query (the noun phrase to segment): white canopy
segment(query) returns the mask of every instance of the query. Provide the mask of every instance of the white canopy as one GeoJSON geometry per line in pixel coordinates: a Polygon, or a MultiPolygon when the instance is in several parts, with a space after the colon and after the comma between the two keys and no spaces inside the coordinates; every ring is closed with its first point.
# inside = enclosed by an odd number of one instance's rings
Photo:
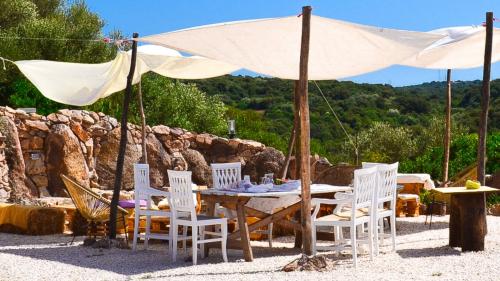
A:
{"type": "MultiPolygon", "coordinates": [[[[134,83],[138,83],[140,75],[150,70],[165,76],[182,79],[200,79],[224,75],[243,68],[262,74],[285,79],[298,79],[300,46],[302,22],[300,16],[233,22],[203,26],[139,38],[136,40],[156,44],[139,46],[136,71],[134,75],[134,83]],[[175,50],[188,52],[199,56],[185,57],[175,50]]],[[[476,67],[482,65],[484,52],[485,28],[480,26],[443,28],[429,32],[416,32],[366,26],[312,15],[309,64],[309,80],[327,80],[343,78],[367,73],[396,64],[427,68],[451,69],[476,67]]],[[[101,64],[86,64],[45,61],[16,61],[17,66],[46,97],[59,102],[74,105],[86,105],[125,88],[126,80],[130,65],[130,53],[119,52],[114,61],[101,64]]],[[[492,62],[500,60],[500,30],[495,28],[492,62]]]]}
{"type": "MultiPolygon", "coordinates": [[[[442,69],[458,69],[478,67],[482,66],[484,62],[485,38],[486,33],[484,26],[462,26],[458,27],[443,28],[431,31],[428,33],[443,35],[444,37],[438,40],[408,60],[402,63],[404,65],[423,68],[442,69]]],[[[492,63],[500,60],[500,29],[494,28],[493,33],[492,63]]]]}
{"type": "MultiPolygon", "coordinates": [[[[302,18],[295,16],[287,17],[225,23],[198,27],[139,38],[138,41],[159,45],[229,63],[262,74],[280,78],[298,80],[299,70],[299,61],[302,18]]],[[[361,25],[315,16],[311,17],[311,30],[309,64],[309,80],[328,80],[353,76],[373,71],[403,62],[426,48],[445,36],[441,34],[395,30],[361,25]]]]}
{"type": "MultiPolygon", "coordinates": [[[[113,61],[100,64],[92,64],[70,63],[40,60],[16,61],[15,63],[23,74],[38,88],[43,95],[50,99],[61,103],[80,106],[91,104],[101,98],[106,97],[125,88],[130,65],[131,52],[119,52],[113,61]]],[[[181,79],[201,79],[224,75],[235,71],[239,68],[226,63],[204,58],[199,56],[187,57],[182,56],[179,52],[159,46],[147,45],[138,47],[138,53],[136,69],[134,76],[134,83],[138,83],[141,75],[149,71],[153,71],[161,75],[181,79]]]]}

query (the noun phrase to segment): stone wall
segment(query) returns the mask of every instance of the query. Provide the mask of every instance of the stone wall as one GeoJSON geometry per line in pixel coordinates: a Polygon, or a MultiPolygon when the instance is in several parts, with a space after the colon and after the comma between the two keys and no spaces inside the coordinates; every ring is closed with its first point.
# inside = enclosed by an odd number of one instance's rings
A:
{"type": "Polygon", "coordinates": [[[9,171],[5,155],[5,136],[3,136],[0,132],[0,202],[5,201],[5,199],[10,197],[10,192],[11,190],[9,186],[9,177],[8,173],[9,171]]]}
{"type": "MultiPolygon", "coordinates": [[[[18,200],[24,198],[55,196],[68,196],[60,178],[61,173],[68,175],[84,185],[103,190],[112,190],[120,137],[120,125],[116,119],[101,113],[64,109],[46,116],[33,113],[28,114],[23,111],[5,107],[0,107],[0,143],[5,142],[5,149],[0,148],[0,199],[18,200]],[[5,184],[5,173],[8,173],[8,185],[5,184]]],[[[204,133],[197,134],[180,128],[172,128],[162,125],[146,127],[148,162],[150,166],[151,185],[157,187],[168,186],[167,169],[193,170],[193,181],[198,184],[211,185],[210,163],[238,161],[242,163],[243,174],[250,175],[253,181],[257,181],[265,172],[278,174],[284,162],[284,154],[273,148],[251,140],[227,139],[204,133]]],[[[137,163],[142,157],[140,126],[128,123],[128,141],[126,149],[123,183],[122,190],[133,190],[133,163],[137,163]]],[[[333,167],[327,161],[316,157],[312,159],[313,171],[318,171],[318,175],[313,174],[312,179],[325,179],[325,171],[333,167]]]]}

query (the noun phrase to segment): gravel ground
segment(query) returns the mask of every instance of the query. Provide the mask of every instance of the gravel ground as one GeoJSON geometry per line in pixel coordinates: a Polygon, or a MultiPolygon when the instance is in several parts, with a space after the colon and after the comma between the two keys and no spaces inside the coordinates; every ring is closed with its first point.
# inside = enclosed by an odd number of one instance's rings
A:
{"type": "Polygon", "coordinates": [[[166,250],[166,244],[153,243],[148,250],[135,251],[116,249],[95,249],[81,246],[83,238],[79,238],[74,245],[63,244],[70,241],[71,237],[59,235],[45,236],[25,236],[0,233],[0,280],[141,280],[145,279],[158,280],[228,280],[287,280],[453,280],[500,280],[500,217],[488,216],[488,227],[489,233],[486,238],[486,251],[480,252],[461,253],[459,249],[447,247],[449,217],[434,217],[433,229],[429,230],[423,223],[425,216],[415,218],[406,218],[398,219],[397,252],[391,252],[388,246],[381,248],[381,254],[370,261],[368,255],[361,255],[356,271],[352,266],[350,255],[336,255],[330,252],[321,252],[329,260],[329,269],[324,272],[297,272],[287,273],[280,271],[282,267],[299,256],[300,252],[293,248],[292,237],[277,238],[272,249],[266,248],[267,242],[253,242],[255,261],[250,263],[243,262],[241,251],[229,250],[229,263],[223,263],[219,250],[212,250],[209,258],[200,260],[198,266],[192,266],[191,262],[184,262],[183,256],[175,263],[170,262],[166,250]]]}

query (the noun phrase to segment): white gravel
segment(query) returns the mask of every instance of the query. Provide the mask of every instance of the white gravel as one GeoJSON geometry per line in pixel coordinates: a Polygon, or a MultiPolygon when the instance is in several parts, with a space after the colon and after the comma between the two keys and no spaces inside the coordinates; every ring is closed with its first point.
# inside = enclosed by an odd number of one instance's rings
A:
{"type": "Polygon", "coordinates": [[[366,254],[361,256],[356,271],[352,266],[352,262],[349,255],[338,257],[330,252],[321,253],[328,257],[332,265],[327,272],[297,272],[287,273],[279,271],[282,267],[299,256],[300,252],[294,249],[291,237],[277,238],[273,249],[269,249],[266,242],[253,242],[255,261],[249,263],[242,261],[242,251],[229,250],[229,263],[223,263],[219,250],[212,250],[209,258],[200,260],[198,266],[192,266],[191,262],[184,262],[182,257],[175,263],[170,262],[166,252],[166,244],[154,243],[148,251],[142,250],[136,251],[115,249],[101,250],[81,246],[82,237],[73,245],[63,245],[72,238],[60,235],[50,236],[24,236],[0,233],[0,280],[141,280],[145,279],[158,280],[232,280],[409,280],[500,280],[500,217],[488,216],[488,233],[484,252],[461,253],[459,249],[448,248],[448,217],[434,217],[433,229],[429,230],[423,223],[425,216],[414,218],[406,218],[398,219],[397,252],[391,252],[388,246],[381,249],[382,253],[371,262],[366,254]]]}

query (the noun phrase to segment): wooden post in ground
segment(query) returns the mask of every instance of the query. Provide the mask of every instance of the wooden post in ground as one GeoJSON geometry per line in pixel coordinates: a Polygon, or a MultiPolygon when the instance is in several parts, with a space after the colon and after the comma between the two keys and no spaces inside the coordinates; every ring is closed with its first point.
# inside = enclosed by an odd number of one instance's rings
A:
{"type": "Polygon", "coordinates": [[[307,255],[312,255],[311,211],[310,174],[310,134],[308,94],[308,68],[309,50],[310,36],[311,6],[305,6],[302,10],[302,30],[299,75],[298,87],[300,115],[300,152],[298,162],[300,162],[301,195],[302,199],[301,214],[301,222],[303,245],[303,252],[307,255]]]}
{"type": "Polygon", "coordinates": [[[140,80],[138,84],[138,100],[141,119],[142,143],[142,153],[141,162],[145,164],[149,163],[148,162],[147,155],[146,134],[146,123],[144,110],[143,106],[142,91],[142,81],[140,80]]]}
{"type": "Polygon", "coordinates": [[[288,145],[288,149],[284,164],[281,171],[280,172],[281,179],[285,179],[286,177],[289,165],[290,159],[292,155],[294,148],[296,136],[296,130],[295,123],[296,125],[295,119],[292,128],[288,145]]]}
{"type": "Polygon", "coordinates": [[[451,69],[447,69],[447,90],[446,94],[445,119],[445,124],[444,147],[443,170],[443,185],[445,188],[448,184],[449,177],[448,173],[449,169],[450,145],[451,139],[451,81],[451,69]]]}
{"type": "MultiPolygon", "coordinates": [[[[296,178],[300,178],[300,170],[301,164],[299,160],[299,155],[301,155],[300,138],[301,133],[300,122],[300,105],[299,101],[300,97],[300,94],[298,90],[299,86],[298,85],[299,81],[294,81],[294,126],[296,130],[295,133],[295,149],[294,153],[295,157],[295,171],[294,171],[296,178]]],[[[294,248],[302,248],[302,231],[295,230],[295,241],[294,248]]],[[[301,221],[301,215],[298,211],[295,216],[296,221],[301,221]]]]}
{"type": "Polygon", "coordinates": [[[486,12],[486,30],[485,51],[484,56],[483,79],[482,87],[481,110],[479,132],[479,141],[477,155],[478,153],[478,166],[477,170],[478,180],[483,186],[485,183],[486,149],[487,124],[489,107],[490,93],[490,78],[491,66],[492,48],[493,26],[493,12],[486,12]]]}
{"type": "MultiPolygon", "coordinates": [[[[127,77],[127,83],[123,102],[123,106],[121,120],[121,134],[115,174],[115,179],[110,209],[109,238],[114,240],[116,237],[117,206],[118,204],[120,191],[122,183],[123,170],[125,153],[127,141],[127,130],[128,112],[132,91],[132,86],[134,71],[135,71],[137,52],[137,41],[133,40],[132,53],[129,73],[127,77]]],[[[137,38],[139,33],[134,33],[132,38],[137,38]]]]}

